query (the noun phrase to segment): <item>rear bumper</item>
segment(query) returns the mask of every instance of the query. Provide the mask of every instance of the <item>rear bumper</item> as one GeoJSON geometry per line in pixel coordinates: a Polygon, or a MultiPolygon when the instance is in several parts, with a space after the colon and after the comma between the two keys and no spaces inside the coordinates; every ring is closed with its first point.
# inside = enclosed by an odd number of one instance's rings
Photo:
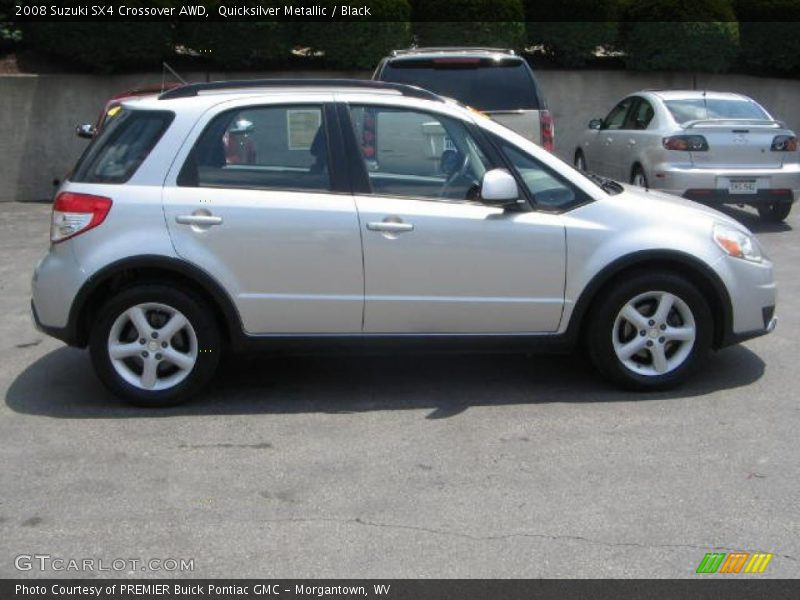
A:
{"type": "Polygon", "coordinates": [[[36,329],[69,345],[73,346],[77,344],[74,328],[68,325],[67,327],[55,327],[44,325],[39,319],[33,299],[30,302],[31,317],[36,329]]]}
{"type": "Polygon", "coordinates": [[[772,204],[776,202],[784,202],[793,203],[795,196],[791,189],[763,189],[759,190],[754,194],[731,194],[728,190],[696,188],[685,190],[681,197],[700,202],[711,204],[738,204],[759,205],[772,204]]]}
{"type": "Polygon", "coordinates": [[[655,165],[653,172],[648,174],[648,182],[655,189],[696,200],[713,203],[726,204],[757,204],[784,201],[792,202],[800,192],[800,164],[792,163],[777,169],[711,169],[665,164],[655,165]],[[756,188],[754,193],[730,193],[731,182],[753,182],[756,188]]]}

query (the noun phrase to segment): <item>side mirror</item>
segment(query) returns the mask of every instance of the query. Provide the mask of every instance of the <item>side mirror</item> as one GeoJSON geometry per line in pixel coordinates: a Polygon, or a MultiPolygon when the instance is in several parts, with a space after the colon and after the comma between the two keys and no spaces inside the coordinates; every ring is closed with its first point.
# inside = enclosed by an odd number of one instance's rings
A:
{"type": "Polygon", "coordinates": [[[96,131],[95,127],[91,124],[87,123],[76,126],[76,135],[81,138],[92,139],[95,135],[96,131]]]}
{"type": "Polygon", "coordinates": [[[481,189],[481,199],[484,203],[499,206],[508,206],[517,204],[519,197],[519,191],[516,180],[506,169],[493,169],[485,173],[482,180],[481,189]]]}
{"type": "Polygon", "coordinates": [[[603,120],[598,118],[597,118],[590,120],[590,121],[588,125],[589,129],[597,130],[601,129],[603,124],[603,120]]]}

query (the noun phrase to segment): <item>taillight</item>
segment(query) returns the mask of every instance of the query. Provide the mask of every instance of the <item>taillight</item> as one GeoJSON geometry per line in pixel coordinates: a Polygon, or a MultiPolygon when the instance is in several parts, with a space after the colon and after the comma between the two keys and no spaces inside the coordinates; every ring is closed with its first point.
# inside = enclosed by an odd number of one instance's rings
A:
{"type": "Polygon", "coordinates": [[[771,150],[775,151],[792,152],[797,150],[797,139],[795,136],[783,135],[775,136],[771,145],[771,150]]]}
{"type": "Polygon", "coordinates": [[[539,113],[541,146],[552,153],[554,150],[554,125],[552,117],[549,110],[541,110],[539,113]]]}
{"type": "Polygon", "coordinates": [[[705,138],[700,135],[677,135],[663,138],[662,142],[664,147],[669,150],[697,152],[700,151],[708,151],[709,147],[705,138]]]}
{"type": "Polygon", "coordinates": [[[105,197],[81,193],[63,192],[57,196],[53,206],[50,238],[53,243],[60,242],[85,232],[101,224],[106,217],[112,205],[112,199],[105,197]]]}

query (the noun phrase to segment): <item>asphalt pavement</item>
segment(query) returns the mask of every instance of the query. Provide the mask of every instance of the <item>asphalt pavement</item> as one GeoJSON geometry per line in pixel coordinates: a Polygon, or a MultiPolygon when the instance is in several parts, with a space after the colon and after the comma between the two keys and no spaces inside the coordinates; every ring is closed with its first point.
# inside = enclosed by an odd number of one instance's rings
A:
{"type": "Polygon", "coordinates": [[[800,573],[800,405],[797,385],[800,324],[800,207],[783,226],[764,226],[751,210],[727,210],[755,231],[777,266],[779,327],[773,334],[716,353],[696,380],[673,392],[645,395],[621,392],[602,381],[580,357],[515,355],[250,358],[227,362],[208,391],[192,404],[165,410],[132,409],[106,392],[96,380],[86,352],[70,348],[34,330],[28,314],[30,275],[48,243],[49,204],[0,203],[0,484],[0,577],[117,576],[241,577],[692,577],[705,552],[761,551],[775,554],[763,575],[734,577],[798,577],[800,573]],[[115,560],[193,560],[193,570],[180,572],[134,567],[98,572],[99,560],[107,567],[115,560]],[[24,556],[96,560],[93,572],[42,570],[24,556]]]}

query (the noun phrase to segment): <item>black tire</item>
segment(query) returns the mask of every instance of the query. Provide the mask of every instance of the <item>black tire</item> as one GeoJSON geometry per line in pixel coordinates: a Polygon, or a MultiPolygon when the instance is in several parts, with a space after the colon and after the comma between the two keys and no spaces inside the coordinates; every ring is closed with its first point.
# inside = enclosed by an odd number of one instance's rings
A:
{"type": "MultiPolygon", "coordinates": [[[[95,318],[90,334],[89,345],[92,362],[97,376],[112,393],[135,405],[145,407],[168,407],[185,402],[200,391],[212,378],[220,360],[221,348],[219,329],[211,309],[206,303],[181,289],[160,284],[143,284],[124,289],[102,306],[95,318]],[[133,385],[118,373],[112,363],[108,345],[112,327],[119,316],[133,306],[148,303],[162,304],[181,312],[188,321],[196,336],[197,350],[195,363],[183,380],[171,387],[159,390],[148,390],[133,385]]],[[[158,368],[170,366],[166,363],[158,368]]]]}
{"type": "Polygon", "coordinates": [[[649,188],[649,183],[647,179],[646,175],[643,169],[639,165],[635,165],[632,170],[631,173],[630,183],[633,185],[637,185],[637,178],[641,178],[642,185],[639,187],[649,188]]]}
{"type": "Polygon", "coordinates": [[[772,202],[772,203],[756,205],[758,212],[761,219],[768,222],[777,223],[783,222],[787,218],[790,213],[792,206],[792,202],[772,202]]]}
{"type": "MultiPolygon", "coordinates": [[[[619,278],[596,298],[588,316],[585,343],[590,360],[601,374],[625,388],[643,391],[654,391],[672,388],[682,383],[696,371],[708,354],[713,337],[713,317],[705,299],[695,286],[679,275],[671,272],[655,273],[636,271],[619,278]],[[653,291],[670,293],[682,300],[691,312],[695,323],[695,340],[687,357],[672,370],[663,374],[644,374],[636,372],[624,364],[615,351],[613,337],[620,334],[615,328],[616,319],[623,307],[636,297],[653,291]]],[[[679,348],[680,344],[668,343],[664,348],[679,348]]],[[[642,355],[653,357],[646,349],[642,355]]],[[[660,338],[654,338],[652,342],[658,345],[660,338]]],[[[647,334],[643,339],[648,340],[647,334]]]]}
{"type": "Polygon", "coordinates": [[[585,156],[581,150],[577,150],[574,156],[574,160],[573,164],[576,169],[582,172],[586,172],[588,169],[586,161],[585,156]]]}

